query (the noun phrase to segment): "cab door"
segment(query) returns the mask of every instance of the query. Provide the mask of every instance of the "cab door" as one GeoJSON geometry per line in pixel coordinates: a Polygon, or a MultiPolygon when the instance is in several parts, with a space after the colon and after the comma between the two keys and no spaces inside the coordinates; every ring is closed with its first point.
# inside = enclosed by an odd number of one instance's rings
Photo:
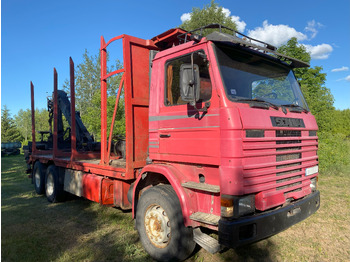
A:
{"type": "Polygon", "coordinates": [[[220,150],[219,135],[220,135],[218,98],[215,91],[215,86],[210,73],[210,63],[205,48],[202,48],[174,57],[167,59],[164,64],[165,68],[165,72],[163,94],[163,103],[160,103],[159,115],[152,120],[158,121],[159,151],[159,155],[162,160],[168,161],[198,163],[209,164],[215,165],[219,164],[220,150]],[[199,99],[195,106],[191,106],[189,102],[184,101],[181,96],[180,87],[180,72],[184,65],[188,67],[191,63],[199,72],[199,84],[200,86],[199,99]],[[207,105],[211,105],[203,113],[197,110],[202,109],[207,105]]]}

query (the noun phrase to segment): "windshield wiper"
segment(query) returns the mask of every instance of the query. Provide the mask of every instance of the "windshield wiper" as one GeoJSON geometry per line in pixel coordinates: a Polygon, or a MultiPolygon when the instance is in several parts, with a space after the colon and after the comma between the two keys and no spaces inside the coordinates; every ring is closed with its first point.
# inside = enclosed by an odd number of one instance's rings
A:
{"type": "Polygon", "coordinates": [[[301,110],[298,110],[298,112],[307,112],[305,113],[309,112],[308,110],[303,107],[299,105],[293,104],[285,104],[281,106],[287,107],[291,107],[297,109],[297,108],[301,110]]]}
{"type": "Polygon", "coordinates": [[[279,107],[276,105],[268,101],[262,99],[254,98],[250,99],[248,98],[238,98],[234,99],[237,101],[252,102],[259,102],[271,107],[277,110],[279,110],[279,107]]]}

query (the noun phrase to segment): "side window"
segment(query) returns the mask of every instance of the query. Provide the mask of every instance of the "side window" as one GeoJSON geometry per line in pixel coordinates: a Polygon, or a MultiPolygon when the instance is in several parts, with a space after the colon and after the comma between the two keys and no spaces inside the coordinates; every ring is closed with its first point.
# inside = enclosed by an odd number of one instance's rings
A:
{"type": "MultiPolygon", "coordinates": [[[[191,54],[184,56],[171,60],[166,64],[165,97],[165,104],[169,106],[174,105],[181,105],[189,103],[182,100],[180,92],[180,68],[182,64],[191,64],[191,54]]],[[[202,57],[195,53],[193,58],[193,63],[198,65],[199,69],[200,77],[200,101],[204,102],[210,100],[212,92],[212,87],[208,67],[208,61],[202,57]]]]}

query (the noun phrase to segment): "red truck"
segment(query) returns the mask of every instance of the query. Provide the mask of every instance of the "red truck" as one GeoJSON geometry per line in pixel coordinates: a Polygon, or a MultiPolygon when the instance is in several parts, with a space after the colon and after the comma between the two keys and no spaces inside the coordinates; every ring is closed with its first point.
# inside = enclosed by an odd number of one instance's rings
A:
{"type": "Polygon", "coordinates": [[[212,24],[198,30],[188,32],[178,28],[169,30],[149,40],[145,40],[127,35],[121,35],[106,42],[101,36],[101,139],[97,142],[88,132],[75,108],[74,65],[70,59],[70,98],[62,91],[57,89],[57,73],[54,69],[54,93],[48,104],[50,115],[51,131],[41,132],[41,141],[35,141],[34,87],[31,82],[32,132],[32,143],[27,160],[30,174],[37,194],[45,194],[49,202],[61,201],[66,192],[109,206],[131,209],[142,244],[153,259],[164,261],[186,259],[194,250],[196,243],[212,253],[219,251],[223,247],[233,248],[258,241],[282,231],[315,213],[320,205],[320,194],[317,188],[318,162],[317,150],[318,146],[317,124],[306,103],[292,69],[309,66],[304,62],[278,53],[275,47],[216,24],[212,24]],[[107,78],[116,74],[122,74],[111,126],[107,128],[107,78]],[[118,39],[123,42],[123,68],[107,74],[107,46],[118,39]],[[114,141],[112,136],[115,119],[122,88],[124,90],[125,110],[125,138],[114,141]],[[202,232],[205,227],[205,232],[217,232],[217,238],[202,232]],[[63,115],[71,127],[64,129],[63,115]],[[202,36],[203,30],[212,30],[208,35],[202,36]]]}

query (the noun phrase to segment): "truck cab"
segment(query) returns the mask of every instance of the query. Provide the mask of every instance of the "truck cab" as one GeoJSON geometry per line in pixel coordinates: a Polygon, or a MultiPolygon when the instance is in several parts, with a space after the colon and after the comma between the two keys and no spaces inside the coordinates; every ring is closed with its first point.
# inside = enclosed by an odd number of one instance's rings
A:
{"type": "Polygon", "coordinates": [[[318,161],[317,150],[317,124],[307,105],[293,72],[293,68],[306,67],[306,63],[277,53],[275,47],[245,36],[239,38],[236,33],[228,34],[221,31],[222,27],[218,25],[218,30],[205,37],[195,36],[193,32],[181,35],[185,40],[181,44],[157,53],[152,61],[149,113],[149,156],[151,163],[145,167],[142,173],[147,174],[168,173],[167,178],[179,197],[185,226],[193,228],[195,241],[208,250],[214,252],[220,249],[220,245],[235,247],[257,241],[277,233],[302,220],[319,209],[320,200],[317,188],[318,161]],[[201,226],[218,231],[218,244],[200,231],[201,226]]]}

